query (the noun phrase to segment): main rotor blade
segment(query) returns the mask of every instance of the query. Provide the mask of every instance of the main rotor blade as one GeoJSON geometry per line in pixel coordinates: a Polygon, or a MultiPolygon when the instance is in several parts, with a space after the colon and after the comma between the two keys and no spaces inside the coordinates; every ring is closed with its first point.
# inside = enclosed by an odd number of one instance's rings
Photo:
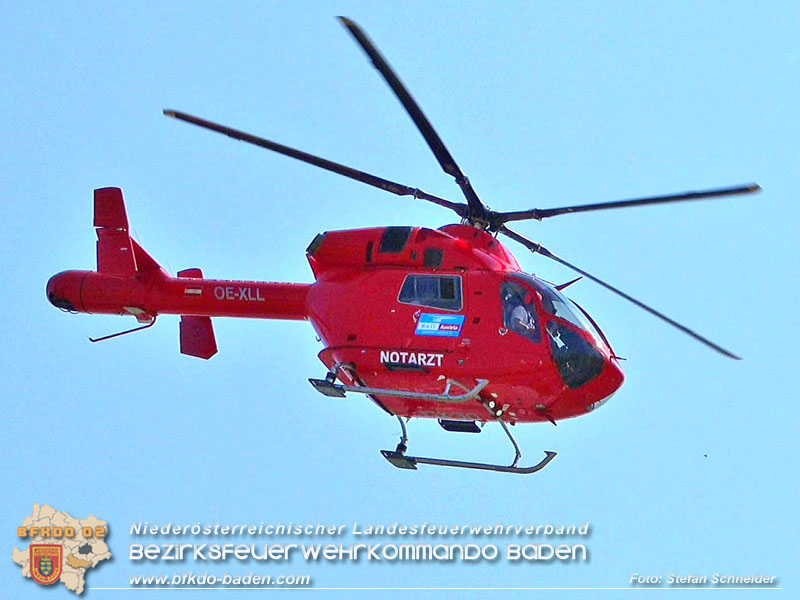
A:
{"type": "Polygon", "coordinates": [[[181,112],[164,109],[163,114],[228,136],[235,139],[259,146],[358,181],[401,196],[408,196],[429,201],[452,210],[464,218],[467,214],[469,208],[465,204],[452,202],[427,193],[421,190],[407,186],[366,173],[329,160],[312,155],[238,130],[221,125],[181,112]]]}
{"type": "Polygon", "coordinates": [[[339,19],[352,35],[368,56],[373,64],[394,92],[422,134],[444,171],[455,178],[466,198],[470,209],[470,215],[480,219],[486,215],[488,209],[478,197],[467,177],[462,172],[429,121],[407,89],[371,41],[357,24],[348,18],[340,16],[339,19]]]}
{"type": "Polygon", "coordinates": [[[755,193],[761,191],[761,186],[752,183],[746,185],[699,191],[691,191],[677,194],[608,202],[547,209],[535,209],[520,211],[495,213],[493,217],[500,223],[529,219],[534,219],[538,220],[563,214],[586,212],[598,210],[639,206],[706,199],[720,197],[755,193]]]}
{"type": "Polygon", "coordinates": [[[739,357],[688,328],[609,284],[578,267],[555,255],[541,245],[528,239],[504,226],[500,232],[522,244],[534,253],[538,253],[567,267],[604,287],[690,336],[716,351],[732,359],[741,360],[739,357]]]}

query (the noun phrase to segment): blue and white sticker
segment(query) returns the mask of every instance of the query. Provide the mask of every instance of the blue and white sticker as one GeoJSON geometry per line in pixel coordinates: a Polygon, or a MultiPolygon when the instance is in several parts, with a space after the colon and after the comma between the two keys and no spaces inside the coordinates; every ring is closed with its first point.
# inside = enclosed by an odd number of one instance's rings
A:
{"type": "Polygon", "coordinates": [[[460,337],[465,317],[464,315],[455,315],[433,314],[423,313],[419,318],[416,329],[416,335],[421,336],[456,337],[460,337]]]}

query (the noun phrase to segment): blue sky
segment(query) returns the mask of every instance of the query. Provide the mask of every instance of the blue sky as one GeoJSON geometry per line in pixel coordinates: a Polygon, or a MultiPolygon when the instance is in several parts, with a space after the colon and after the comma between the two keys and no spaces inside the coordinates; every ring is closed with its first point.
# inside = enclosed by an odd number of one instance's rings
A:
{"type": "MultiPolygon", "coordinates": [[[[130,522],[282,522],[491,524],[592,523],[589,563],[568,565],[292,565],[292,572],[309,573],[318,587],[626,587],[631,573],[770,574],[796,589],[797,567],[790,557],[797,531],[796,484],[797,259],[800,44],[800,10],[794,2],[612,3],[367,2],[299,3],[7,4],[0,28],[0,148],[3,317],[0,396],[5,416],[2,438],[4,585],[12,594],[35,594],[10,559],[16,527],[37,502],[109,521],[114,560],[88,574],[89,597],[116,594],[94,588],[126,586],[135,569],[126,559],[130,522]],[[414,474],[390,468],[377,452],[396,444],[398,424],[364,399],[332,400],[316,394],[305,380],[323,374],[313,330],[305,323],[215,320],[220,353],[208,363],[178,354],[177,318],[166,317],[145,333],[93,346],[85,339],[131,326],[124,318],[64,315],[45,302],[44,285],[52,273],[71,268],[95,268],[92,189],[122,186],[137,240],[172,272],[193,266],[216,278],[312,282],[303,249],[319,231],[385,225],[443,226],[452,216],[438,207],[397,197],[163,117],[162,108],[185,110],[458,201],[460,191],[441,170],[407,115],[334,16],[348,15],[363,26],[413,93],[483,200],[496,210],[569,205],[757,181],[765,192],[727,200],[571,216],[518,226],[519,231],[745,357],[738,363],[717,355],[589,282],[572,286],[571,293],[601,325],[624,362],[628,382],[605,407],[582,419],[515,429],[530,462],[551,448],[560,454],[546,470],[529,478],[423,467],[414,474]]],[[[412,452],[481,460],[510,454],[500,431],[490,426],[479,438],[445,433],[433,422],[411,422],[412,452]]],[[[573,274],[509,244],[525,269],[557,282],[573,274]]],[[[571,592],[538,592],[535,597],[569,597],[571,592]]],[[[174,592],[140,591],[139,596],[167,597],[174,592]]],[[[590,598],[625,592],[580,591],[590,598]]],[[[344,591],[297,592],[338,597],[344,591]]]]}

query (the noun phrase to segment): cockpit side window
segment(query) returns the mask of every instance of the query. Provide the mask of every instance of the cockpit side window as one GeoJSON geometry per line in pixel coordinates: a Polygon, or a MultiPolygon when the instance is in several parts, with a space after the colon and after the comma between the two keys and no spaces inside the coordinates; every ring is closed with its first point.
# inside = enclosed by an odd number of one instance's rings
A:
{"type": "Polygon", "coordinates": [[[503,308],[504,327],[537,343],[541,341],[541,331],[537,315],[533,293],[515,281],[508,280],[503,283],[501,289],[501,296],[503,308]]]}
{"type": "Polygon", "coordinates": [[[463,307],[461,277],[457,276],[433,275],[407,275],[397,300],[402,303],[453,311],[460,311],[463,307]]]}

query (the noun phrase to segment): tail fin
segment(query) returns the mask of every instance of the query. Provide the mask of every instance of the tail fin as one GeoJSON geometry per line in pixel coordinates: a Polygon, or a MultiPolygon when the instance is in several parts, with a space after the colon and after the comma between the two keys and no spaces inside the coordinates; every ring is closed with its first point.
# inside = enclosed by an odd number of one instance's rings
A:
{"type": "Polygon", "coordinates": [[[124,277],[136,275],[137,272],[161,269],[160,265],[135,241],[131,239],[122,190],[118,188],[111,187],[94,190],[94,226],[98,235],[97,248],[97,272],[112,275],[124,277]]]}

